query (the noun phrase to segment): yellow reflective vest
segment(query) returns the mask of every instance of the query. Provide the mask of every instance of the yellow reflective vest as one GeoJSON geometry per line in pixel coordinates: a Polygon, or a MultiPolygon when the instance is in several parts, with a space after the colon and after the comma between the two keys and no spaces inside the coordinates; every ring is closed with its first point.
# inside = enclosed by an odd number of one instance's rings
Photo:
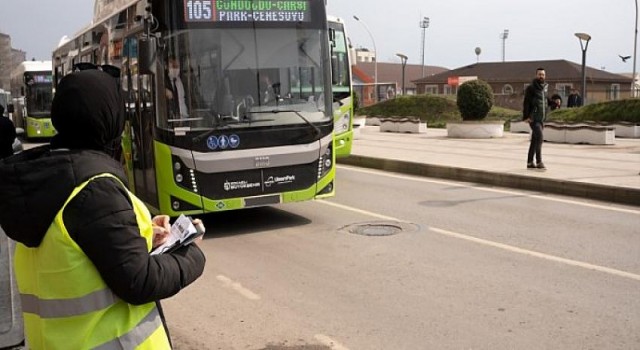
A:
{"type": "MultiPolygon", "coordinates": [[[[26,339],[29,348],[50,350],[61,349],[67,350],[84,349],[116,350],[135,349],[170,349],[169,341],[155,303],[140,305],[133,305],[119,299],[104,282],[94,265],[70,236],[63,222],[63,211],[67,204],[92,180],[99,177],[116,177],[110,174],[100,174],[77,186],[56,216],[40,245],[33,249],[20,244],[16,246],[15,259],[16,278],[21,297],[26,339]]],[[[144,204],[129,192],[141,234],[146,240],[150,251],[153,233],[150,214],[144,204]]]]}

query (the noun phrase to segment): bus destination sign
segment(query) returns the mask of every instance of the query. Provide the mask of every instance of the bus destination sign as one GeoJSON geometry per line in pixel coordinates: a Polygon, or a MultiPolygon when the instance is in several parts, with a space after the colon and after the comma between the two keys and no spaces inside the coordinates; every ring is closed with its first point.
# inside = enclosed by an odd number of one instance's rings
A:
{"type": "Polygon", "coordinates": [[[209,22],[307,22],[311,21],[311,14],[309,0],[183,0],[185,20],[186,23],[209,22]]]}

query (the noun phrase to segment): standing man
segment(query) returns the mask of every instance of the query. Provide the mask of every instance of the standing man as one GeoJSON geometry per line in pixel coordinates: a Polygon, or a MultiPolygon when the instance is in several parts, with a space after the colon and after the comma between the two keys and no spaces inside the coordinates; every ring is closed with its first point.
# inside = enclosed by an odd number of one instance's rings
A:
{"type": "Polygon", "coordinates": [[[568,108],[579,107],[583,106],[582,105],[582,99],[575,88],[574,87],[571,91],[570,95],[568,96],[567,105],[568,108]]]}
{"type": "Polygon", "coordinates": [[[532,131],[527,160],[527,169],[547,169],[542,161],[542,156],[541,151],[543,140],[543,133],[544,123],[546,116],[547,100],[546,96],[547,88],[545,81],[546,73],[543,67],[536,70],[536,77],[530,85],[526,88],[523,106],[523,120],[529,124],[532,131]],[[535,157],[536,163],[533,162],[535,157]]]}

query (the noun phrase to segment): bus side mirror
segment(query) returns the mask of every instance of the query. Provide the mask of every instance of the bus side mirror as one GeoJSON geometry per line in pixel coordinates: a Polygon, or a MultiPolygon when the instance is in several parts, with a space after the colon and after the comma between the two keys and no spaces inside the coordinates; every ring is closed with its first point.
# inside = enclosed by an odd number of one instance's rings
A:
{"type": "Polygon", "coordinates": [[[144,36],[139,39],[138,45],[139,53],[139,73],[144,75],[153,73],[153,68],[156,57],[156,39],[148,36],[144,36]]]}

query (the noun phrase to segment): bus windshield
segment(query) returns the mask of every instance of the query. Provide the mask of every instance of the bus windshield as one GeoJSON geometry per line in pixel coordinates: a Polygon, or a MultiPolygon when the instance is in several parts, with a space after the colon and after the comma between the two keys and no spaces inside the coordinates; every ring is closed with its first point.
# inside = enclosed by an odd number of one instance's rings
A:
{"type": "Polygon", "coordinates": [[[320,29],[288,28],[221,28],[191,29],[165,34],[166,45],[163,53],[164,79],[157,79],[158,90],[166,96],[166,106],[158,106],[161,111],[157,120],[159,128],[174,129],[178,126],[188,126],[192,130],[207,130],[219,128],[241,128],[264,127],[328,122],[331,118],[331,96],[325,98],[326,68],[327,61],[323,59],[323,35],[320,29]]]}
{"type": "Polygon", "coordinates": [[[26,99],[26,106],[29,116],[36,118],[49,118],[53,96],[52,87],[52,77],[51,73],[25,73],[26,99]]]}

